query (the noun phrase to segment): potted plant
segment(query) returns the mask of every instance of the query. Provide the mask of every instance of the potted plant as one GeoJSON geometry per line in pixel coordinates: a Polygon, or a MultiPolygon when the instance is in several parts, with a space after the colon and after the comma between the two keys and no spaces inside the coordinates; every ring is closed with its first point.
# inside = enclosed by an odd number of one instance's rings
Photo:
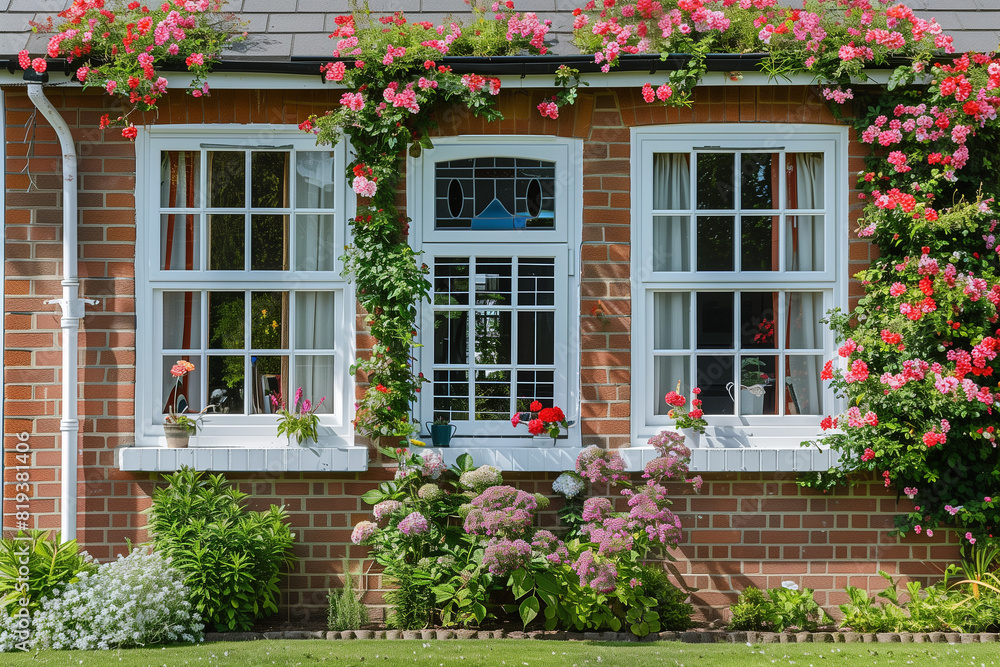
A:
{"type": "Polygon", "coordinates": [[[668,417],[674,419],[678,430],[685,435],[692,446],[698,446],[700,439],[700,435],[704,433],[708,422],[703,418],[704,412],[700,407],[703,403],[698,397],[702,390],[697,387],[692,389],[691,409],[684,409],[687,399],[679,393],[681,388],[681,382],[678,381],[676,390],[668,392],[665,397],[665,402],[672,407],[668,413],[668,417]]]}
{"type": "Polygon", "coordinates": [[[195,369],[194,364],[180,358],[172,367],[170,371],[175,379],[173,394],[172,408],[164,420],[164,434],[169,448],[188,448],[190,436],[196,433],[198,424],[202,419],[203,410],[192,417],[185,414],[180,413],[179,404],[181,393],[181,385],[182,379],[195,369]]]}
{"type": "MultiPolygon", "coordinates": [[[[740,385],[740,402],[742,414],[763,414],[763,405],[766,388],[772,384],[772,377],[762,370],[766,365],[759,357],[746,357],[741,362],[740,385]]],[[[730,389],[731,397],[734,392],[730,389]]]]}
{"type": "Polygon", "coordinates": [[[448,447],[457,430],[457,426],[449,422],[448,419],[439,416],[434,419],[433,423],[429,422],[425,423],[431,435],[433,445],[439,447],[448,447]]]}
{"type": "Polygon", "coordinates": [[[542,446],[554,446],[556,438],[560,435],[562,428],[568,429],[568,423],[562,410],[557,405],[550,408],[544,408],[539,400],[535,400],[530,403],[528,412],[515,412],[511,419],[512,426],[516,427],[521,423],[525,423],[530,433],[538,444],[542,446]]]}
{"type": "Polygon", "coordinates": [[[284,435],[290,440],[294,437],[299,445],[310,440],[314,443],[318,442],[318,430],[319,418],[315,413],[323,403],[326,397],[321,398],[319,402],[313,405],[310,400],[302,398],[303,389],[299,387],[296,392],[291,410],[287,408],[282,398],[272,393],[270,399],[275,410],[280,415],[277,425],[277,431],[278,437],[284,435]]]}

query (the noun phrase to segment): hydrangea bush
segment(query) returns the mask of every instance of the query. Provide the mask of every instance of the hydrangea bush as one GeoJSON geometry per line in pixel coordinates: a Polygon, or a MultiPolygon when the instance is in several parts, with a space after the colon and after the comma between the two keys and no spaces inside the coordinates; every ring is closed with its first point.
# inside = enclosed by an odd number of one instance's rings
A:
{"type": "Polygon", "coordinates": [[[670,510],[665,482],[693,482],[700,487],[700,479],[687,480],[689,452],[680,436],[664,434],[651,440],[661,455],[647,466],[644,485],[631,485],[620,455],[591,446],[579,455],[575,471],[558,476],[552,490],[568,499],[581,497],[586,481],[622,485],[626,511],[616,511],[608,497],[587,498],[570,530],[538,529],[537,513],[548,508],[550,499],[503,484],[502,474],[494,466],[473,467],[471,456],[461,455],[456,466],[444,472],[440,455],[433,451],[381,450],[399,463],[395,479],[362,496],[372,506],[375,520],[358,522],[352,534],[352,543],[372,546],[372,554],[397,588],[386,596],[393,608],[388,624],[398,627],[421,627],[439,621],[445,625],[482,623],[487,617],[516,612],[526,626],[542,614],[546,628],[619,629],[625,625],[640,635],[659,630],[657,599],[644,595],[643,582],[656,580],[658,593],[675,605],[674,597],[644,561],[661,558],[681,540],[680,521],[670,510]],[[511,591],[517,604],[500,606],[495,597],[505,591],[511,591]]]}

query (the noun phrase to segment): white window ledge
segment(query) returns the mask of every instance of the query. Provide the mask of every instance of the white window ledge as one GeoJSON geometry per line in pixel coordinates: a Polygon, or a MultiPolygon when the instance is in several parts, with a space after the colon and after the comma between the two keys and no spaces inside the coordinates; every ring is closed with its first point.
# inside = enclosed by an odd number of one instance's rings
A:
{"type": "MultiPolygon", "coordinates": [[[[839,462],[839,453],[831,450],[820,450],[816,448],[698,448],[692,450],[690,470],[694,473],[717,472],[815,472],[828,470],[839,462]]],[[[628,471],[641,471],[646,464],[659,456],[654,448],[644,446],[618,450],[626,462],[628,471]]]]}
{"type": "Polygon", "coordinates": [[[362,472],[368,470],[368,448],[362,446],[306,448],[193,447],[175,449],[156,447],[140,447],[135,446],[118,449],[118,464],[121,471],[173,472],[184,466],[206,471],[233,472],[268,471],[277,472],[362,472]]]}
{"type": "Polygon", "coordinates": [[[575,469],[576,459],[582,448],[575,447],[518,447],[496,448],[483,447],[411,448],[411,452],[418,454],[425,449],[435,451],[442,455],[446,464],[450,466],[456,463],[459,456],[463,454],[471,455],[476,466],[491,465],[505,472],[559,472],[575,469]]]}

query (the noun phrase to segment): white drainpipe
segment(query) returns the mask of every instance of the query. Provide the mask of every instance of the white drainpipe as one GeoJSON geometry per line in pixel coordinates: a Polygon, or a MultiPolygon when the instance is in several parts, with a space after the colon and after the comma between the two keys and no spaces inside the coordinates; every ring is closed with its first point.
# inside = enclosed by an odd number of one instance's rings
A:
{"type": "Polygon", "coordinates": [[[62,335],[62,415],[60,420],[61,446],[61,540],[66,541],[77,539],[77,470],[79,423],[77,408],[78,386],[78,339],[79,321],[84,315],[84,303],[97,304],[97,300],[79,299],[77,231],[77,157],[73,138],[66,122],[46,97],[41,83],[27,83],[28,97],[54,129],[58,137],[63,155],[63,262],[62,299],[45,301],[49,304],[58,304],[62,310],[61,325],[62,335]]]}

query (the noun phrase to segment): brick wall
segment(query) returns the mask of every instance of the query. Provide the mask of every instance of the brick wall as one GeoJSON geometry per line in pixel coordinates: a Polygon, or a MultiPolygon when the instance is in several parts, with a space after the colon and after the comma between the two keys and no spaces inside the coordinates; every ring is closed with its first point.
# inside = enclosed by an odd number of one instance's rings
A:
{"type": "MultiPolygon", "coordinates": [[[[810,88],[777,86],[757,87],[699,88],[692,108],[676,109],[645,105],[637,91],[589,89],[555,121],[542,119],[533,107],[544,93],[502,92],[499,103],[506,120],[490,125],[461,111],[441,113],[441,134],[555,134],[584,139],[583,273],[581,287],[582,406],[584,443],[620,448],[628,442],[630,394],[630,183],[629,126],[684,122],[766,122],[835,123],[824,103],[810,88]],[[605,318],[590,314],[600,300],[605,318]]],[[[678,565],[687,582],[700,589],[693,599],[711,617],[748,583],[772,587],[789,578],[817,589],[821,605],[840,603],[844,584],[881,588],[877,570],[933,579],[958,553],[951,533],[899,541],[887,535],[897,502],[874,480],[828,496],[797,487],[788,475],[708,475],[700,497],[678,487],[676,508],[687,530],[678,565]]],[[[80,254],[81,296],[102,300],[81,323],[79,539],[92,554],[103,559],[123,550],[126,539],[145,540],[144,515],[157,475],[121,473],[114,467],[114,447],[131,442],[134,429],[135,287],[134,151],[117,130],[98,130],[100,115],[121,113],[105,96],[50,88],[47,93],[73,129],[80,156],[80,254]]],[[[36,527],[59,528],[59,312],[42,301],[61,297],[61,200],[60,151],[50,126],[34,112],[22,88],[6,89],[7,185],[5,343],[5,462],[16,466],[16,433],[27,432],[32,453],[30,519],[36,527]]],[[[287,506],[298,537],[296,570],[289,578],[283,602],[290,615],[322,620],[326,589],[337,584],[345,566],[368,573],[367,550],[349,544],[351,526],[369,515],[359,496],[390,473],[376,464],[365,474],[257,474],[231,476],[258,509],[273,503],[287,506]]],[[[200,101],[173,92],[158,113],[157,123],[296,123],[333,105],[336,94],[324,91],[218,91],[200,101]]],[[[524,490],[551,493],[551,473],[507,476],[524,490]]],[[[874,250],[862,240],[851,239],[849,258],[851,274],[867,265],[874,250]]],[[[9,467],[4,482],[4,526],[13,526],[15,471],[9,467]]],[[[864,151],[852,135],[850,170],[859,172],[864,151]]],[[[365,578],[374,603],[380,583],[377,573],[365,578]]],[[[860,209],[852,192],[851,221],[853,227],[860,209]]],[[[368,349],[372,340],[361,331],[357,348],[368,349]]],[[[860,284],[851,282],[852,299],[860,295],[860,284]]]]}

